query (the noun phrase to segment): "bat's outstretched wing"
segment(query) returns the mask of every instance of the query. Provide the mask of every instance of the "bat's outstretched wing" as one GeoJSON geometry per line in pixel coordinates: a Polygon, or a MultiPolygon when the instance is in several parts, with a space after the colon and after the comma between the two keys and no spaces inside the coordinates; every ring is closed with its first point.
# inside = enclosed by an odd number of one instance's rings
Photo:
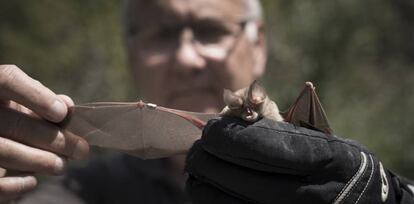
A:
{"type": "Polygon", "coordinates": [[[305,87],[302,91],[294,104],[284,113],[281,114],[285,117],[285,121],[293,124],[297,126],[305,127],[311,129],[317,130],[325,133],[332,136],[333,132],[330,126],[327,117],[315,91],[315,88],[311,82],[306,82],[305,87]]]}
{"type": "MultiPolygon", "coordinates": [[[[101,147],[119,150],[145,159],[166,157],[187,152],[196,140],[200,138],[203,127],[208,120],[219,117],[219,114],[208,114],[184,111],[166,108],[141,102],[134,103],[93,103],[71,107],[69,116],[61,124],[64,131],[68,131],[82,137],[87,140],[89,144],[101,147]]],[[[288,111],[283,114],[285,121],[295,125],[314,129],[330,135],[332,131],[330,127],[325,113],[315,92],[315,89],[312,84],[308,82],[296,101],[288,111]]]]}
{"type": "Polygon", "coordinates": [[[178,154],[186,153],[197,139],[201,137],[202,128],[207,121],[218,116],[217,114],[207,114],[175,110],[157,106],[153,104],[148,104],[141,102],[136,103],[94,103],[75,106],[70,109],[70,113],[67,119],[61,124],[65,131],[71,132],[84,138],[92,145],[119,150],[145,159],[166,157],[178,154]]]}

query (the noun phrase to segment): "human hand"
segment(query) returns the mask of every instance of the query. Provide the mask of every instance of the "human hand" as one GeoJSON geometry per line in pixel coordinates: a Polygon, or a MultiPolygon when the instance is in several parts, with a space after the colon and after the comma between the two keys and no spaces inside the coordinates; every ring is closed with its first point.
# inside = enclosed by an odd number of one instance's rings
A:
{"type": "Polygon", "coordinates": [[[66,165],[65,158],[79,159],[84,157],[88,154],[89,146],[86,141],[79,137],[67,132],[62,132],[55,123],[62,121],[66,116],[68,111],[67,107],[73,106],[72,100],[67,96],[61,95],[57,95],[37,81],[27,75],[17,67],[13,65],[0,65],[0,202],[10,200],[34,188],[38,184],[32,173],[44,173],[54,175],[62,174],[66,165]]]}
{"type": "Polygon", "coordinates": [[[333,136],[328,136],[322,133],[284,123],[277,122],[267,119],[263,119],[253,124],[232,118],[210,121],[204,129],[202,138],[192,148],[187,158],[186,171],[190,174],[187,183],[187,189],[194,203],[319,203],[400,203],[403,199],[414,201],[412,194],[399,178],[384,169],[376,157],[360,144],[333,136]]]}

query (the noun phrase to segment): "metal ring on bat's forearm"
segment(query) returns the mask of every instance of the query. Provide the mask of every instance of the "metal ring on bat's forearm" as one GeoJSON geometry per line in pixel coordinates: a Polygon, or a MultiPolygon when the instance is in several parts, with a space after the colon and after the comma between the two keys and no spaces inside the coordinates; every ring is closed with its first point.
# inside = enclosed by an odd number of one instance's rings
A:
{"type": "Polygon", "coordinates": [[[147,106],[148,107],[152,109],[156,109],[157,107],[157,105],[152,103],[148,103],[146,104],[147,106]]]}

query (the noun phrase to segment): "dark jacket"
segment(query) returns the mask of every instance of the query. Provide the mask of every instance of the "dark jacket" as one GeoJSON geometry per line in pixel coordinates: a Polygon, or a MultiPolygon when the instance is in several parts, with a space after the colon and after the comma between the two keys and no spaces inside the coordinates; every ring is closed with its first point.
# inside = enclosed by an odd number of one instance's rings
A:
{"type": "Polygon", "coordinates": [[[149,204],[177,204],[188,203],[188,199],[182,187],[171,178],[171,168],[166,159],[145,161],[126,155],[117,155],[110,159],[103,159],[91,162],[84,168],[70,169],[65,176],[54,178],[43,183],[33,192],[27,195],[17,202],[23,204],[53,204],[57,203],[62,204],[115,204],[119,203],[126,204],[140,203],[149,204]]]}

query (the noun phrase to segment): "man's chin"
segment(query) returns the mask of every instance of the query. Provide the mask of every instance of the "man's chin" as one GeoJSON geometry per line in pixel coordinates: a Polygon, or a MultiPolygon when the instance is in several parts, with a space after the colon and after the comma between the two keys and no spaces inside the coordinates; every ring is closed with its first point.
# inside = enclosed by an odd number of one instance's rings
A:
{"type": "Polygon", "coordinates": [[[207,93],[203,93],[197,92],[195,93],[173,97],[167,103],[167,107],[183,110],[198,112],[203,112],[214,113],[219,111],[222,107],[223,106],[222,102],[222,98],[219,94],[207,93]]]}

